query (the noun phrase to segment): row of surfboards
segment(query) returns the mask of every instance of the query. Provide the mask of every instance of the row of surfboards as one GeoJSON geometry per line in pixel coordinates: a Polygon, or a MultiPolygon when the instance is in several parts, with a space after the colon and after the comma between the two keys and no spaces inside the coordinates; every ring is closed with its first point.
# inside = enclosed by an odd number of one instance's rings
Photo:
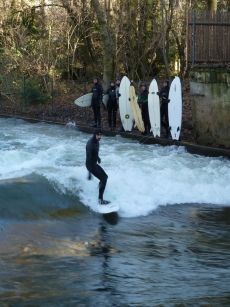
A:
{"type": "MultiPolygon", "coordinates": [[[[142,119],[141,110],[138,104],[134,86],[131,86],[130,80],[125,76],[121,80],[119,92],[119,103],[120,115],[122,124],[125,131],[131,131],[133,126],[134,121],[140,132],[145,132],[144,124],[142,119]]],[[[168,105],[169,124],[170,128],[171,135],[173,140],[179,140],[181,130],[182,116],[182,98],[181,83],[179,77],[175,77],[170,87],[169,96],[170,101],[168,105]]],[[[148,103],[149,115],[151,126],[151,131],[154,137],[158,136],[160,137],[161,128],[160,107],[160,100],[157,94],[158,90],[157,80],[153,79],[149,86],[148,103]]],[[[87,107],[91,105],[92,93],[90,93],[80,97],[73,102],[80,107],[87,107]]],[[[103,102],[105,106],[107,105],[108,95],[103,95],[103,102]]]]}

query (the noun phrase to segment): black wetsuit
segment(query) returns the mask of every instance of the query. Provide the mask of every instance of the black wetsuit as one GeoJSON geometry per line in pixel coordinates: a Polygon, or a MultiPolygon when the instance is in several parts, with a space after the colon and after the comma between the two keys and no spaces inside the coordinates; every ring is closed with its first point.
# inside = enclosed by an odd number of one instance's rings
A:
{"type": "Polygon", "coordinates": [[[117,106],[116,90],[115,86],[111,86],[105,93],[109,95],[108,104],[107,102],[108,116],[108,120],[109,126],[111,129],[112,125],[115,129],[116,126],[116,122],[117,106]]]}
{"type": "Polygon", "coordinates": [[[103,89],[101,85],[99,83],[95,83],[92,87],[92,91],[93,95],[92,100],[92,107],[94,115],[94,122],[99,126],[101,126],[101,120],[100,105],[102,98],[103,89]]]}
{"type": "Polygon", "coordinates": [[[100,180],[99,187],[99,199],[103,199],[103,195],[106,185],[108,177],[108,176],[104,171],[104,170],[96,163],[101,161],[98,155],[99,153],[99,141],[97,140],[95,135],[89,139],[86,146],[86,166],[87,170],[100,180]]]}
{"type": "Polygon", "coordinates": [[[142,117],[144,124],[145,130],[144,134],[150,132],[151,125],[150,123],[148,107],[148,93],[149,93],[147,89],[146,89],[141,92],[141,93],[138,101],[141,106],[142,113],[142,117]]]}
{"type": "Polygon", "coordinates": [[[161,122],[162,126],[166,129],[166,133],[168,133],[169,126],[168,111],[168,105],[169,99],[168,101],[169,91],[169,86],[164,87],[164,85],[159,93],[159,97],[161,98],[161,109],[160,107],[161,122]],[[165,121],[164,123],[163,118],[165,115],[165,121]]]}

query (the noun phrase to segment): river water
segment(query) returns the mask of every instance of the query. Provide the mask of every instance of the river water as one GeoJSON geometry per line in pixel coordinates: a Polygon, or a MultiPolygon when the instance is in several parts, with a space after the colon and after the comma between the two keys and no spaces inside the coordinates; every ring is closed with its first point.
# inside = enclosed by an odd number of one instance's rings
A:
{"type": "Polygon", "coordinates": [[[104,198],[120,205],[119,213],[101,216],[97,211],[98,179],[88,181],[85,166],[85,145],[90,136],[81,132],[72,124],[61,126],[42,123],[33,124],[17,119],[0,119],[0,307],[17,306],[152,306],[230,306],[230,161],[223,157],[213,158],[189,154],[183,147],[151,145],[145,145],[118,136],[113,138],[103,137],[100,144],[101,165],[109,176],[104,198]]]}

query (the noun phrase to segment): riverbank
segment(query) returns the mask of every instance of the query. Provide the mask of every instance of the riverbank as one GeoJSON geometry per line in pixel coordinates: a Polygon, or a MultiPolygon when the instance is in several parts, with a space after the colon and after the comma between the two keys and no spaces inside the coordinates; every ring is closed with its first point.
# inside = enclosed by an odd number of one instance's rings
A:
{"type": "MultiPolygon", "coordinates": [[[[26,118],[30,118],[54,122],[63,123],[73,122],[78,126],[91,126],[93,119],[93,115],[92,108],[82,108],[75,105],[73,101],[83,93],[79,90],[80,86],[77,87],[72,84],[67,83],[59,89],[60,84],[55,85],[57,88],[54,97],[53,105],[49,102],[45,104],[36,105],[30,104],[31,105],[26,104],[26,108],[23,101],[20,101],[19,97],[14,97],[14,101],[10,100],[8,96],[2,96],[0,114],[10,116],[16,116],[26,118]],[[65,93],[62,89],[65,88],[65,93]]],[[[189,85],[189,81],[187,80],[182,82],[183,94],[182,124],[181,140],[191,143],[196,144],[196,140],[193,136],[192,113],[191,109],[189,85]]],[[[102,129],[104,130],[109,129],[108,124],[108,119],[107,110],[101,106],[102,129]]],[[[117,130],[119,131],[122,127],[118,114],[117,119],[117,130]]],[[[91,88],[91,84],[87,84],[86,92],[90,92],[91,88]]],[[[132,133],[141,135],[137,129],[133,129],[132,133]]],[[[161,137],[164,137],[165,132],[164,128],[162,128],[161,137]]],[[[139,90],[138,84],[136,87],[137,94],[139,90]]],[[[160,80],[158,84],[162,84],[160,80]]]]}
{"type": "MultiPolygon", "coordinates": [[[[2,100],[0,116],[5,117],[12,117],[21,118],[28,121],[42,121],[54,124],[63,124],[74,123],[82,131],[88,133],[92,133],[93,129],[91,127],[93,120],[92,107],[84,108],[79,107],[74,104],[74,100],[83,94],[75,88],[70,88],[67,95],[60,95],[58,98],[56,97],[54,106],[47,105],[35,106],[27,106],[27,108],[23,108],[19,103],[10,103],[6,100],[2,100]]],[[[180,146],[185,146],[189,152],[208,156],[221,156],[230,157],[229,150],[224,148],[220,148],[215,144],[211,144],[208,146],[203,146],[199,145],[193,135],[192,114],[191,106],[189,81],[187,80],[182,82],[183,94],[182,125],[181,134],[180,133],[181,141],[173,141],[170,136],[167,140],[164,137],[164,128],[161,129],[161,138],[150,136],[146,137],[141,135],[139,131],[135,128],[129,133],[122,133],[118,132],[122,126],[118,115],[116,131],[114,132],[109,132],[107,110],[101,106],[102,129],[105,135],[115,136],[119,133],[124,137],[132,138],[146,144],[159,144],[163,146],[173,145],[180,146]]],[[[89,88],[86,89],[89,93],[89,88]]]]}

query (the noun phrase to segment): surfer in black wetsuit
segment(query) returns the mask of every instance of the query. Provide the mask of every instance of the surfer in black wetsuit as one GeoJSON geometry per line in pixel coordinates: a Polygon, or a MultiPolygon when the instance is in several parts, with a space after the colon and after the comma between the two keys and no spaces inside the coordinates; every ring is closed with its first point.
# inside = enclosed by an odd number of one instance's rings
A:
{"type": "Polygon", "coordinates": [[[111,202],[104,200],[103,201],[103,196],[107,181],[108,177],[108,176],[104,171],[101,166],[98,165],[98,162],[100,165],[101,161],[101,160],[99,156],[99,142],[101,138],[102,132],[101,128],[95,128],[94,130],[94,134],[88,141],[86,147],[86,167],[89,172],[88,180],[89,179],[90,181],[91,177],[91,173],[92,174],[97,178],[100,180],[99,185],[99,204],[104,205],[108,204],[111,202]]]}
{"type": "Polygon", "coordinates": [[[94,122],[92,126],[95,127],[100,127],[101,125],[101,119],[100,106],[102,98],[103,90],[102,86],[98,83],[98,77],[94,77],[93,80],[94,84],[91,91],[93,93],[92,100],[92,107],[94,115],[94,122]]]}
{"type": "Polygon", "coordinates": [[[142,91],[138,99],[138,102],[141,107],[142,114],[142,118],[144,123],[145,131],[140,133],[143,135],[150,134],[151,125],[150,123],[148,107],[148,97],[149,91],[148,93],[147,85],[146,83],[142,83],[141,86],[142,91]]]}
{"type": "Polygon", "coordinates": [[[108,113],[108,120],[110,131],[115,130],[116,130],[116,126],[117,102],[116,93],[115,82],[116,81],[112,80],[110,82],[110,88],[106,91],[106,95],[107,93],[109,97],[107,105],[108,113]]]}
{"type": "Polygon", "coordinates": [[[166,129],[165,138],[168,138],[169,131],[170,131],[169,127],[168,110],[168,103],[171,101],[168,99],[169,93],[169,88],[170,90],[169,84],[169,80],[164,80],[163,83],[163,87],[162,87],[160,92],[157,93],[161,100],[160,114],[161,118],[161,122],[162,126],[166,129]],[[165,121],[164,123],[163,118],[165,115],[165,121]]]}

